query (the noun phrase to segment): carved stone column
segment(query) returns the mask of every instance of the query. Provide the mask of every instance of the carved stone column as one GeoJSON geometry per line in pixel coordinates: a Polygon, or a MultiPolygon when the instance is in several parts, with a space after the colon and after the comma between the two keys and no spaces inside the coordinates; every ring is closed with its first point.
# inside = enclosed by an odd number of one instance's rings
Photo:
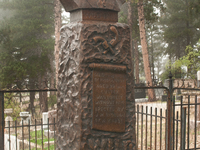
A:
{"type": "Polygon", "coordinates": [[[135,106],[133,94],[133,80],[130,45],[130,34],[129,27],[124,24],[117,23],[116,19],[117,15],[116,11],[99,9],[85,10],[80,9],[73,12],[71,20],[72,22],[61,29],[60,67],[59,71],[59,75],[58,92],[59,90],[58,105],[57,144],[57,150],[65,149],[78,150],[131,150],[135,147],[135,106]],[[111,15],[103,15],[108,11],[112,12],[111,15]],[[95,13],[89,13],[93,11],[95,13]],[[109,22],[106,20],[112,20],[109,22]]]}

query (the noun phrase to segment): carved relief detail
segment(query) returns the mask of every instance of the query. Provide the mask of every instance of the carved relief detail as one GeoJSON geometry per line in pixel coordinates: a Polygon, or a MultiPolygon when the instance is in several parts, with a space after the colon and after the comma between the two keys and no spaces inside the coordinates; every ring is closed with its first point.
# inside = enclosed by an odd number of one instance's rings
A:
{"type": "Polygon", "coordinates": [[[115,38],[113,39],[109,42],[104,38],[101,36],[95,36],[93,39],[95,43],[95,44],[100,43],[99,46],[102,45],[105,51],[103,51],[103,54],[108,54],[106,53],[111,52],[114,56],[115,52],[114,50],[113,50],[119,41],[119,35],[117,30],[116,27],[112,26],[110,27],[110,31],[111,31],[115,34],[115,38]]]}

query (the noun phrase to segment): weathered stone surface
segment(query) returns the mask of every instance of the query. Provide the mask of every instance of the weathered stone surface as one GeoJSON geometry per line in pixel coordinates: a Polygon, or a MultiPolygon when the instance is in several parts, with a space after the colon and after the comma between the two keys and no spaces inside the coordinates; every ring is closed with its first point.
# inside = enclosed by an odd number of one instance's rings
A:
{"type": "Polygon", "coordinates": [[[135,106],[133,96],[133,88],[132,84],[133,78],[131,61],[130,42],[130,32],[127,25],[116,23],[117,24],[101,23],[92,24],[84,22],[86,23],[72,23],[62,28],[61,33],[60,65],[59,74],[58,114],[57,135],[57,149],[59,150],[63,149],[78,150],[89,150],[93,149],[98,150],[109,150],[113,149],[118,150],[124,149],[131,150],[135,145],[135,106]],[[92,128],[93,104],[92,93],[93,95],[92,73],[92,69],[88,66],[92,63],[105,64],[109,64],[122,66],[126,66],[126,109],[125,128],[125,132],[119,133],[94,130],[92,128]]]}
{"type": "Polygon", "coordinates": [[[67,12],[73,11],[79,9],[107,9],[116,11],[120,11],[120,7],[124,2],[125,4],[125,0],[60,0],[63,6],[67,12]]]}

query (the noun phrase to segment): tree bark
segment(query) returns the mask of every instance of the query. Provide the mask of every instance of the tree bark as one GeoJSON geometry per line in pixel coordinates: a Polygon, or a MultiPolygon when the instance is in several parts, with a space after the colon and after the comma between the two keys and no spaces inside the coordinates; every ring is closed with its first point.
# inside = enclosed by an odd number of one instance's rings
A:
{"type": "MultiPolygon", "coordinates": [[[[143,10],[143,0],[139,0],[138,5],[138,13],[139,21],[140,37],[142,49],[142,52],[144,65],[144,69],[145,73],[146,81],[149,86],[152,86],[153,85],[151,75],[149,60],[149,58],[147,46],[146,34],[145,27],[144,8],[143,10]]],[[[148,97],[149,101],[153,101],[156,100],[155,93],[153,89],[149,89],[148,92],[148,97]]]]}
{"type": "MultiPolygon", "coordinates": [[[[40,107],[40,112],[48,112],[48,103],[47,92],[46,91],[44,92],[39,92],[40,107]]],[[[39,82],[40,88],[43,89],[46,87],[45,82],[44,78],[45,80],[44,76],[42,77],[40,77],[39,82]]]]}
{"type": "MultiPolygon", "coordinates": [[[[35,110],[34,104],[35,96],[35,92],[30,92],[30,103],[29,108],[31,112],[33,118],[34,118],[35,110]]],[[[30,80],[30,89],[35,89],[35,83],[34,85],[35,80],[31,79],[30,80]]]]}
{"type": "Polygon", "coordinates": [[[56,86],[57,88],[58,80],[58,76],[59,60],[59,42],[60,36],[61,20],[61,4],[59,0],[54,0],[54,4],[55,18],[55,48],[54,46],[55,52],[55,58],[56,74],[56,86]]]}
{"type": "Polygon", "coordinates": [[[138,47],[138,43],[136,42],[138,42],[135,38],[134,41],[134,49],[135,63],[135,76],[136,82],[134,83],[139,84],[139,56],[138,47]]]}

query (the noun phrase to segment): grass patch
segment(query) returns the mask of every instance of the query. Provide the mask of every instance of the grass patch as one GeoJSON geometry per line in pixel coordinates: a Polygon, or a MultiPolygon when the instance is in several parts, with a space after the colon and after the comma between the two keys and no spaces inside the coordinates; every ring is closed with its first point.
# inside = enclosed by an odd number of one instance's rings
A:
{"type": "MultiPolygon", "coordinates": [[[[48,138],[44,136],[44,130],[43,133],[43,143],[42,141],[42,131],[40,130],[36,131],[38,132],[32,131],[31,131],[30,135],[31,137],[30,142],[34,143],[38,142],[36,143],[41,146],[42,146],[42,143],[44,145],[45,142],[48,142],[48,138]],[[36,140],[36,135],[37,137],[37,142],[36,140]]],[[[54,141],[54,138],[50,138],[49,141],[54,141]]],[[[52,144],[50,147],[54,147],[52,144]]]]}

